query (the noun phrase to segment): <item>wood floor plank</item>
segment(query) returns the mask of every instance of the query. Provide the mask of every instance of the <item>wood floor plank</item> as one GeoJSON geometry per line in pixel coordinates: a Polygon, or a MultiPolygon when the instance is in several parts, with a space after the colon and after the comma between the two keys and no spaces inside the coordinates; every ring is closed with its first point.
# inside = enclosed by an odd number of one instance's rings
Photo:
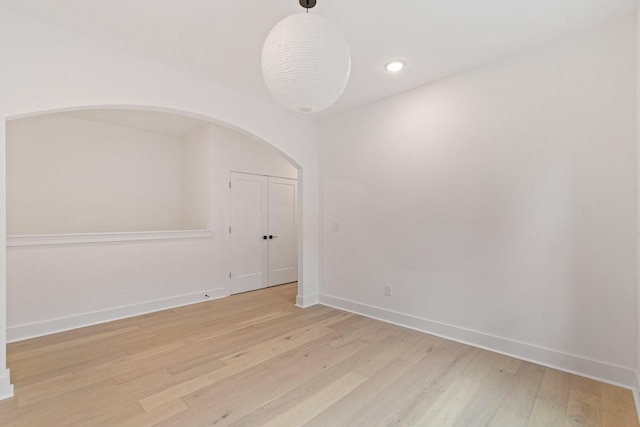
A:
{"type": "Polygon", "coordinates": [[[341,425],[344,421],[351,418],[360,410],[371,401],[375,401],[380,394],[386,393],[392,383],[411,369],[412,365],[404,359],[396,359],[391,362],[373,374],[364,382],[349,393],[348,398],[339,400],[306,423],[306,427],[314,427],[337,426],[341,425]]]}
{"type": "Polygon", "coordinates": [[[566,406],[555,404],[546,399],[538,398],[535,401],[527,426],[529,427],[544,426],[564,426],[567,412],[566,406]]]}
{"type": "Polygon", "coordinates": [[[473,380],[463,376],[458,376],[454,382],[449,386],[417,421],[414,425],[430,425],[445,427],[453,426],[471,401],[481,385],[480,381],[473,380]]]}
{"type": "Polygon", "coordinates": [[[536,397],[540,388],[545,369],[544,367],[527,362],[523,362],[515,375],[514,381],[511,384],[500,406],[510,413],[518,415],[521,418],[527,420],[532,412],[536,397]]]}
{"type": "Polygon", "coordinates": [[[397,379],[388,388],[394,392],[388,392],[380,395],[343,423],[343,425],[359,425],[363,426],[384,425],[392,425],[407,421],[412,423],[411,416],[422,416],[421,405],[430,405],[426,401],[425,396],[434,401],[441,392],[439,386],[441,380],[456,371],[451,369],[460,366],[464,366],[465,360],[472,357],[473,351],[470,347],[448,341],[445,341],[418,363],[413,365],[414,369],[397,379]]]}
{"type": "Polygon", "coordinates": [[[303,425],[320,413],[342,398],[366,380],[366,377],[356,372],[349,372],[316,393],[310,396],[294,407],[265,423],[255,424],[267,427],[277,427],[293,425],[303,425]]]}
{"type": "MultiPolygon", "coordinates": [[[[388,336],[385,340],[381,340],[374,346],[368,346],[348,359],[329,368],[324,370],[313,378],[309,378],[303,383],[254,410],[251,414],[238,421],[237,425],[259,425],[259,421],[278,418],[281,413],[295,411],[295,407],[309,407],[303,402],[309,399],[331,384],[350,374],[356,374],[365,380],[376,372],[382,366],[387,364],[396,357],[394,347],[400,340],[395,336],[388,336]]],[[[316,416],[312,415],[308,419],[316,416]]]]}
{"type": "Polygon", "coordinates": [[[502,364],[498,362],[493,371],[481,380],[481,385],[477,390],[475,395],[461,413],[454,424],[457,427],[478,427],[487,425],[487,420],[491,420],[495,415],[496,410],[504,399],[511,385],[515,379],[515,375],[502,369],[502,364]]]}
{"type": "Polygon", "coordinates": [[[604,427],[626,426],[631,427],[640,427],[640,423],[638,419],[635,415],[635,404],[632,394],[618,387],[607,384],[602,384],[601,389],[600,412],[601,410],[602,422],[604,427]]]}
{"type": "Polygon", "coordinates": [[[232,354],[222,359],[225,364],[223,367],[181,383],[143,399],[139,402],[147,411],[183,397],[188,394],[212,384],[221,379],[277,356],[293,348],[331,333],[331,329],[319,327],[320,328],[303,328],[284,335],[266,343],[260,344],[232,354]]]}
{"type": "MultiPolygon", "coordinates": [[[[424,414],[429,411],[438,401],[442,402],[441,397],[446,394],[450,387],[454,387],[457,381],[464,382],[462,373],[471,361],[475,359],[480,350],[466,345],[460,345],[459,349],[449,352],[440,353],[444,358],[443,362],[433,365],[433,368],[428,370],[423,367],[418,370],[429,374],[423,376],[418,384],[418,388],[413,390],[411,398],[405,399],[395,412],[388,415],[377,425],[385,425],[389,423],[406,426],[412,426],[424,419],[424,414]]],[[[430,355],[422,362],[431,364],[436,360],[430,355]]],[[[438,352],[442,349],[442,345],[437,347],[438,352]]],[[[447,345],[452,343],[446,341],[447,345]]]]}
{"type": "Polygon", "coordinates": [[[120,427],[148,427],[155,426],[171,417],[189,410],[187,406],[181,399],[178,399],[156,408],[148,412],[142,411],[142,413],[132,416],[125,420],[116,424],[120,427]]]}
{"type": "Polygon", "coordinates": [[[570,392],[571,391],[572,375],[564,372],[549,368],[546,368],[544,372],[543,378],[539,388],[537,398],[542,399],[561,407],[566,408],[568,404],[570,392]]]}
{"type": "MultiPolygon", "coordinates": [[[[569,402],[567,409],[566,424],[568,426],[603,427],[603,424],[599,406],[600,398],[594,395],[594,389],[590,385],[587,393],[573,388],[570,393],[569,402]]],[[[579,383],[588,384],[583,381],[578,381],[579,383]]],[[[585,390],[584,386],[579,388],[585,390]]],[[[599,387],[596,387],[599,391],[599,387]]]]}
{"type": "Polygon", "coordinates": [[[488,422],[488,427],[526,427],[529,419],[525,417],[508,409],[503,408],[499,408],[493,418],[488,422]]]}
{"type": "Polygon", "coordinates": [[[367,344],[363,342],[353,342],[338,350],[329,345],[334,336],[328,336],[319,340],[306,344],[280,356],[269,360],[264,363],[225,379],[211,386],[190,394],[183,399],[189,407],[189,411],[169,420],[165,425],[191,425],[200,420],[207,420],[210,424],[223,423],[231,423],[254,412],[263,405],[274,400],[291,390],[322,374],[330,367],[327,361],[331,360],[333,365],[338,365],[367,349],[367,344]]]}
{"type": "Polygon", "coordinates": [[[153,313],[10,344],[6,350],[16,397],[0,402],[0,423],[1,427],[150,426],[186,427],[207,425],[276,426],[388,426],[525,427],[552,426],[639,427],[633,395],[628,390],[320,305],[302,309],[294,305],[298,289],[296,283],[153,313]]]}

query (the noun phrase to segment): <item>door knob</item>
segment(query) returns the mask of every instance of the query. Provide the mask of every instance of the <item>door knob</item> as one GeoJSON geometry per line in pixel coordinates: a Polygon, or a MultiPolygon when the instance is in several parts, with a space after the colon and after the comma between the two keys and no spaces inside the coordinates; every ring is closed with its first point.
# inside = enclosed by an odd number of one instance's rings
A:
{"type": "Polygon", "coordinates": [[[278,238],[278,236],[269,235],[269,239],[274,239],[278,238]]]}

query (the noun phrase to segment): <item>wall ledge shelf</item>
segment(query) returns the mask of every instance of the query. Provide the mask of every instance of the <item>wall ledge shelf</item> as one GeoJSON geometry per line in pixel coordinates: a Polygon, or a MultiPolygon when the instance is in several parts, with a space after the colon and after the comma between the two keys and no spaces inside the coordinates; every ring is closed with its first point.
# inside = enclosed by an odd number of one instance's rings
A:
{"type": "Polygon", "coordinates": [[[169,230],[167,231],[122,232],[92,233],[55,234],[37,235],[19,235],[7,236],[6,243],[7,247],[39,246],[60,245],[72,245],[92,243],[128,242],[137,241],[173,240],[182,239],[200,239],[213,238],[214,234],[212,230],[169,230]]]}

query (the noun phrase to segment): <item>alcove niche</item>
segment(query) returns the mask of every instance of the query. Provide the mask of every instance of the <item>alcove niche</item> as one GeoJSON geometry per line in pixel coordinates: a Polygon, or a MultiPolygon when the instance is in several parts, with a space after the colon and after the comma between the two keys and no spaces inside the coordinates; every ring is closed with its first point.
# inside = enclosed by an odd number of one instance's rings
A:
{"type": "Polygon", "coordinates": [[[249,135],[210,121],[164,112],[124,109],[90,109],[18,118],[6,121],[7,148],[7,341],[11,342],[163,309],[229,296],[229,237],[230,175],[234,172],[298,179],[298,169],[272,146],[249,135]]]}
{"type": "Polygon", "coordinates": [[[223,179],[222,170],[239,164],[242,169],[250,171],[259,165],[282,176],[297,177],[297,170],[271,148],[227,128],[196,118],[155,111],[128,109],[90,109],[33,116],[7,121],[7,232],[12,244],[30,243],[29,239],[16,239],[22,237],[96,234],[201,231],[212,231],[212,193],[217,193],[211,183],[223,179]]]}

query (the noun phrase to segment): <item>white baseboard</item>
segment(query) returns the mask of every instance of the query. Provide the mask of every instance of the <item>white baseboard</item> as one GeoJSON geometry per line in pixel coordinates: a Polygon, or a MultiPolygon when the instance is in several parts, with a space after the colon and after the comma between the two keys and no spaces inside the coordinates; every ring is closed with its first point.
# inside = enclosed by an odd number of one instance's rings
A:
{"type": "Polygon", "coordinates": [[[637,390],[636,372],[632,369],[610,364],[533,345],[454,326],[418,317],[323,294],[319,297],[321,304],[412,329],[502,354],[548,367],[611,384],[633,390],[637,390]]]}
{"type": "Polygon", "coordinates": [[[640,396],[638,388],[636,388],[632,390],[637,414],[639,422],[640,420],[640,396]]]}
{"type": "Polygon", "coordinates": [[[9,343],[92,325],[153,312],[207,301],[222,298],[229,295],[225,288],[206,291],[136,304],[76,315],[21,325],[7,327],[7,342],[9,343]]]}
{"type": "Polygon", "coordinates": [[[296,306],[303,308],[306,308],[315,305],[319,303],[319,295],[315,294],[317,295],[302,296],[298,295],[296,298],[296,306]]]}
{"type": "Polygon", "coordinates": [[[636,385],[633,390],[633,394],[636,408],[636,410],[638,417],[639,422],[640,420],[640,370],[636,370],[636,385]]]}
{"type": "Polygon", "coordinates": [[[14,396],[14,390],[13,386],[10,382],[10,369],[6,369],[2,372],[0,372],[0,400],[6,399],[14,396]]]}

